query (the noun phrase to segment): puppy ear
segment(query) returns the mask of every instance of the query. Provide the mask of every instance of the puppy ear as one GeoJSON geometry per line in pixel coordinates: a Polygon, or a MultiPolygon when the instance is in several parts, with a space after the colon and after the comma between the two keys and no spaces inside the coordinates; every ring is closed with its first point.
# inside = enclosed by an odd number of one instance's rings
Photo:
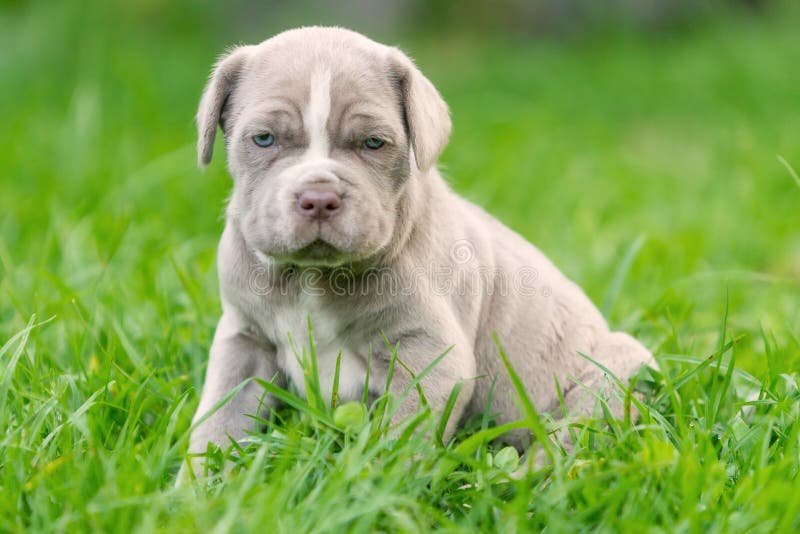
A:
{"type": "Polygon", "coordinates": [[[422,74],[409,57],[399,50],[394,48],[391,57],[393,73],[396,77],[400,87],[401,103],[403,107],[408,133],[418,168],[425,171],[435,164],[448,141],[452,126],[447,105],[431,82],[422,74]]]}
{"type": "Polygon", "coordinates": [[[223,108],[234,87],[236,81],[239,77],[250,50],[251,46],[241,46],[235,48],[220,58],[215,65],[210,78],[203,92],[196,118],[198,133],[197,149],[199,166],[204,167],[209,164],[212,158],[217,125],[219,124],[223,108]]]}

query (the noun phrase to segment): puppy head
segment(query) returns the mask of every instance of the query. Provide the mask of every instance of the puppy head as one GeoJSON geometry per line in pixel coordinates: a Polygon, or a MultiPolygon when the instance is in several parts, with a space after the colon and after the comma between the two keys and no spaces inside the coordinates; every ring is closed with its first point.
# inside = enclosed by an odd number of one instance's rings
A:
{"type": "Polygon", "coordinates": [[[229,168],[235,184],[229,209],[251,250],[282,263],[329,266],[366,259],[390,246],[397,231],[403,196],[410,180],[423,180],[447,143],[451,126],[447,106],[433,86],[401,51],[374,42],[354,32],[336,28],[309,27],[284,32],[260,44],[235,48],[218,62],[203,95],[198,113],[198,156],[201,166],[210,163],[218,123],[224,133],[229,168]]]}

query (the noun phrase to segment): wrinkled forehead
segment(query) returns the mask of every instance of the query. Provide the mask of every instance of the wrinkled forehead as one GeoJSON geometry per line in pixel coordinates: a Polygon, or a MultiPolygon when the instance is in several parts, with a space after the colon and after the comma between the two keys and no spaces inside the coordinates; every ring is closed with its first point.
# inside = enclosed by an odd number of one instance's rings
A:
{"type": "Polygon", "coordinates": [[[345,111],[355,108],[364,108],[401,121],[400,91],[390,69],[387,59],[386,48],[375,43],[358,43],[335,41],[304,42],[300,38],[275,42],[267,41],[258,46],[248,61],[245,74],[239,82],[237,89],[247,106],[279,100],[291,105],[298,111],[306,110],[323,93],[329,98],[330,118],[341,117],[345,111]]]}

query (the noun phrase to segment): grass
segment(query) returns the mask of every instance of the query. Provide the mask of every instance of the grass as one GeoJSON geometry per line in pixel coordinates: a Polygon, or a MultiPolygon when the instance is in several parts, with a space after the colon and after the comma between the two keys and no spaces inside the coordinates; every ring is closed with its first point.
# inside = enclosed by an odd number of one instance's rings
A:
{"type": "MultiPolygon", "coordinates": [[[[800,528],[800,392],[800,206],[797,96],[798,12],[791,9],[750,21],[727,15],[695,31],[651,37],[610,33],[568,42],[476,39],[456,34],[400,39],[450,102],[456,128],[442,165],[454,186],[538,245],[599,304],[613,325],[633,333],[655,351],[663,369],[641,384],[650,388],[641,422],[594,419],[571,429],[579,446],[545,470],[530,470],[508,449],[486,443],[493,430],[479,419],[447,447],[436,442],[441,420],[424,410],[404,428],[387,429],[379,415],[392,405],[379,402],[365,419],[352,405],[334,410],[287,395],[297,408],[274,413],[265,434],[254,436],[232,476],[215,478],[210,487],[173,489],[219,308],[214,261],[224,199],[230,186],[221,157],[203,174],[194,167],[192,118],[200,89],[215,55],[232,42],[258,40],[278,28],[225,25],[211,3],[171,10],[152,2],[126,7],[34,3],[0,10],[0,112],[0,469],[0,531],[257,531],[490,530],[605,530],[789,532],[800,528]]],[[[531,428],[559,426],[534,410],[525,419],[531,428]]]]}

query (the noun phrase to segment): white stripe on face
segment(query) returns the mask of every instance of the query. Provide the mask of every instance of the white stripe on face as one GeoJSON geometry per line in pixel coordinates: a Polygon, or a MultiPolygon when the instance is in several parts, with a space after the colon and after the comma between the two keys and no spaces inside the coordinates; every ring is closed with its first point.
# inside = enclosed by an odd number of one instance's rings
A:
{"type": "Polygon", "coordinates": [[[306,159],[327,158],[329,153],[329,144],[326,126],[330,110],[330,97],[331,75],[329,70],[324,68],[317,68],[311,75],[309,104],[303,115],[304,125],[309,136],[309,148],[306,154],[306,159]]]}

